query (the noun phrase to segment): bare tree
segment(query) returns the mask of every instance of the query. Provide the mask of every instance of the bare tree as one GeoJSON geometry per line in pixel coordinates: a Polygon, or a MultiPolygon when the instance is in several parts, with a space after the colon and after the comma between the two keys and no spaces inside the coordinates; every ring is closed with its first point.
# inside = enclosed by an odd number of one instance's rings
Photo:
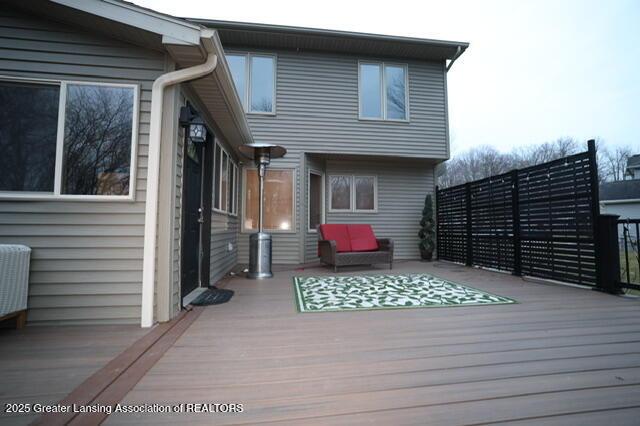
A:
{"type": "Polygon", "coordinates": [[[618,147],[611,149],[605,148],[601,150],[601,154],[598,161],[602,164],[598,171],[604,176],[601,176],[601,180],[616,181],[624,179],[628,160],[631,156],[633,154],[630,147],[625,146],[623,147],[618,147]]]}
{"type": "MultiPolygon", "coordinates": [[[[573,138],[564,137],[537,145],[533,145],[515,149],[508,153],[502,153],[490,146],[480,146],[469,150],[440,165],[436,173],[438,184],[442,187],[452,186],[503,173],[516,168],[522,168],[543,163],[575,154],[584,150],[583,144],[573,138]]],[[[618,147],[611,151],[607,149],[602,139],[596,139],[596,146],[598,157],[598,171],[600,180],[618,180],[623,179],[627,161],[633,151],[628,147],[618,147]]]]}

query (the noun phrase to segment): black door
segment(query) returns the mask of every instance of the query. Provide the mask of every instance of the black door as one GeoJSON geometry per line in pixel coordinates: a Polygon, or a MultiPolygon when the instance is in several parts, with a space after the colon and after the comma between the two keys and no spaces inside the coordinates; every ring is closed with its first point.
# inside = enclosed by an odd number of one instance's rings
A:
{"type": "Polygon", "coordinates": [[[203,221],[202,189],[203,149],[202,145],[191,143],[187,138],[184,155],[185,160],[183,171],[184,175],[183,182],[182,217],[181,269],[181,296],[184,297],[200,285],[200,276],[199,272],[201,260],[201,228],[203,221]]]}

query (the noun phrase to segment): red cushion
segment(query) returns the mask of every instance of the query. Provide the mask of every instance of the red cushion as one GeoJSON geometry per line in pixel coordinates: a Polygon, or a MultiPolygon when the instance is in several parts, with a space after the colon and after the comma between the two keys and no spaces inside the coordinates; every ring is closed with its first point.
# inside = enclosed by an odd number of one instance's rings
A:
{"type": "Polygon", "coordinates": [[[370,225],[366,224],[347,224],[352,251],[375,251],[379,249],[378,243],[372,228],[370,225]]]}
{"type": "Polygon", "coordinates": [[[322,239],[327,240],[332,240],[336,241],[336,246],[337,252],[348,252],[352,251],[349,235],[346,224],[321,224],[320,229],[322,239]]]}

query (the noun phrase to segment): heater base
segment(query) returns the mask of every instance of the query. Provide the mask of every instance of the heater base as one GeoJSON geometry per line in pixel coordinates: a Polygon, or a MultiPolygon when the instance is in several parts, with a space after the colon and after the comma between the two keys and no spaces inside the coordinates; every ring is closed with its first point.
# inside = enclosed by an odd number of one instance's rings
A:
{"type": "Polygon", "coordinates": [[[272,239],[270,234],[262,232],[258,232],[250,235],[249,270],[247,274],[247,278],[252,279],[264,279],[274,277],[271,270],[272,260],[272,239]]]}

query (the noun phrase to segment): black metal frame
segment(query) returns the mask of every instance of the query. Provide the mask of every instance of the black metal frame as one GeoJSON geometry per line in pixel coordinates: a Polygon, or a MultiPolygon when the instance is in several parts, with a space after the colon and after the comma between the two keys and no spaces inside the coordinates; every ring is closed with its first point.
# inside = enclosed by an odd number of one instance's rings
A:
{"type": "Polygon", "coordinates": [[[599,199],[595,141],[589,140],[588,151],[545,163],[445,189],[436,189],[438,259],[508,271],[516,275],[527,275],[599,287],[600,250],[596,250],[598,238],[599,199]]]}
{"type": "Polygon", "coordinates": [[[616,221],[616,245],[619,253],[621,244],[623,246],[624,252],[624,274],[620,269],[620,287],[629,289],[640,290],[640,284],[634,283],[631,282],[630,269],[630,265],[635,261],[638,265],[638,269],[640,272],[640,258],[632,259],[633,254],[633,250],[630,253],[629,246],[633,249],[635,243],[635,252],[638,253],[640,242],[640,219],[620,219],[616,221]],[[635,228],[635,242],[633,241],[628,228],[635,228]],[[617,232],[621,224],[623,230],[621,239],[617,232]]]}

